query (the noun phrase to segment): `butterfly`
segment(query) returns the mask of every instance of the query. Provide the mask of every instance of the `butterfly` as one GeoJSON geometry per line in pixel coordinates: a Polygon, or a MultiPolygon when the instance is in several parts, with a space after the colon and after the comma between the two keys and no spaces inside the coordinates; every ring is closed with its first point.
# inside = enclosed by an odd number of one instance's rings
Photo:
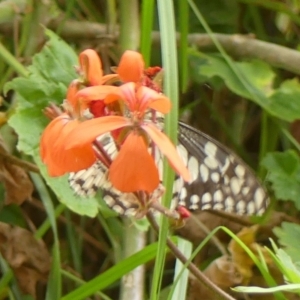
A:
{"type": "MultiPolygon", "coordinates": [[[[222,144],[208,135],[184,123],[179,122],[178,131],[178,141],[177,150],[184,162],[190,172],[192,178],[190,182],[184,182],[182,178],[178,176],[175,177],[173,187],[172,208],[179,206],[185,206],[189,211],[211,209],[234,213],[241,215],[260,215],[264,213],[269,203],[269,198],[265,190],[248,165],[234,153],[222,144]]],[[[98,189],[102,189],[103,199],[107,205],[121,215],[134,216],[140,208],[140,201],[137,200],[137,195],[132,193],[123,193],[115,189],[108,180],[108,168],[99,161],[87,169],[74,173],[70,173],[69,179],[69,183],[72,189],[80,196],[87,197],[96,193],[98,189]]],[[[109,133],[99,136],[97,140],[112,159],[116,157],[118,150],[113,139],[109,133]]],[[[162,181],[163,169],[163,161],[162,154],[157,151],[155,155],[155,161],[158,167],[160,178],[162,181]]],[[[163,193],[164,189],[161,183],[149,198],[159,198],[163,193]]]]}

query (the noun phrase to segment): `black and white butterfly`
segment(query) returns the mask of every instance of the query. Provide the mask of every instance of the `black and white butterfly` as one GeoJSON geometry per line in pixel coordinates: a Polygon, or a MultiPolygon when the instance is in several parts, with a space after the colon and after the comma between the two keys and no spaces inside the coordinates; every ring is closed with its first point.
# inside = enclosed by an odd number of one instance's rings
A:
{"type": "MultiPolygon", "coordinates": [[[[176,208],[179,205],[184,206],[189,210],[204,210],[209,209],[226,211],[242,215],[261,215],[266,209],[269,203],[269,198],[263,187],[250,168],[235,154],[213,138],[190,126],[180,122],[178,132],[178,144],[177,149],[180,155],[191,174],[192,179],[189,183],[184,182],[182,178],[177,176],[174,181],[173,190],[172,208],[176,208]]],[[[122,215],[135,216],[139,208],[139,202],[133,193],[123,193],[115,189],[108,180],[108,169],[99,161],[86,170],[70,174],[69,181],[70,185],[79,196],[87,197],[95,194],[98,189],[102,190],[104,200],[108,206],[122,215]]],[[[113,139],[108,133],[98,138],[104,149],[112,159],[117,155],[118,151],[113,139]]],[[[158,150],[155,159],[161,178],[163,170],[163,158],[158,150]]],[[[159,197],[163,192],[163,188],[161,184],[151,197],[159,197]]]]}

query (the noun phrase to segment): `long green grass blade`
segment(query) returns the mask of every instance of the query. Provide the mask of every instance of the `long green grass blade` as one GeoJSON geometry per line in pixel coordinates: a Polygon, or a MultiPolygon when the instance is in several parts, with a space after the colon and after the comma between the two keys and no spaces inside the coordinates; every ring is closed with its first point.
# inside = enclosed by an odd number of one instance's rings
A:
{"type": "MultiPolygon", "coordinates": [[[[92,295],[96,292],[102,290],[106,288],[126,274],[137,267],[151,260],[155,257],[158,245],[157,242],[146,247],[142,250],[125,259],[119,263],[115,265],[105,272],[101,274],[85,284],[68,294],[64,296],[61,300],[81,300],[92,295]]],[[[166,248],[163,249],[166,251],[166,248]]]]}

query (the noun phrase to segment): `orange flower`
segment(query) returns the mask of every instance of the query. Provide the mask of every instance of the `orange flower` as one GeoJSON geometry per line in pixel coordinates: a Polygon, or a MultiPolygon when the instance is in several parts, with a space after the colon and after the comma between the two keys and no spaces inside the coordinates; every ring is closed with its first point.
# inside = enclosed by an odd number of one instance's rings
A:
{"type": "Polygon", "coordinates": [[[112,163],[109,172],[109,178],[114,187],[123,192],[128,192],[145,191],[150,193],[156,189],[159,183],[159,175],[153,157],[149,154],[148,147],[151,145],[149,140],[156,144],[160,150],[168,159],[175,171],[182,176],[184,180],[189,181],[190,175],[178,154],[174,146],[165,134],[164,134],[154,125],[152,121],[144,119],[145,113],[151,109],[165,114],[170,111],[171,105],[170,100],[163,95],[143,86],[138,87],[137,85],[131,82],[118,87],[95,86],[86,88],[79,91],[76,97],[82,101],[89,101],[97,99],[104,99],[104,104],[109,104],[118,100],[122,101],[125,106],[124,111],[127,117],[121,116],[106,116],[86,121],[77,126],[68,136],[65,141],[66,149],[68,151],[81,145],[85,145],[92,142],[99,136],[107,132],[113,132],[117,129],[123,129],[118,135],[118,141],[120,146],[120,150],[118,156],[112,163]]]}
{"type": "Polygon", "coordinates": [[[66,151],[64,141],[68,134],[80,124],[79,120],[81,111],[76,108],[76,102],[75,95],[79,88],[78,80],[74,80],[69,86],[67,94],[67,98],[64,103],[64,107],[66,112],[57,117],[50,122],[42,134],[40,142],[40,155],[43,162],[47,165],[49,174],[51,176],[60,176],[70,172],[75,172],[89,167],[96,161],[96,157],[90,143],[83,144],[66,151]]]}
{"type": "MultiPolygon", "coordinates": [[[[72,172],[76,172],[89,167],[97,160],[93,149],[91,143],[81,144],[69,150],[65,150],[65,146],[64,141],[70,132],[75,129],[80,124],[79,120],[84,119],[83,112],[86,108],[90,106],[89,103],[81,102],[75,97],[82,85],[87,86],[95,86],[104,84],[113,79],[119,77],[116,74],[103,76],[102,66],[101,61],[95,51],[90,48],[80,53],[79,57],[81,80],[75,79],[69,86],[67,93],[67,98],[63,104],[65,113],[52,120],[46,128],[42,135],[40,143],[40,154],[43,162],[47,165],[50,176],[60,176],[66,173],[72,172]]],[[[97,108],[98,116],[105,115],[104,106],[97,108]]]]}
{"type": "Polygon", "coordinates": [[[140,81],[143,75],[144,70],[145,66],[143,58],[141,54],[135,51],[130,50],[126,50],[123,54],[120,60],[119,65],[117,69],[117,73],[120,77],[120,79],[124,82],[134,82],[136,83],[140,81]]]}
{"type": "Polygon", "coordinates": [[[65,150],[65,145],[64,143],[65,139],[72,130],[78,126],[79,122],[78,120],[72,120],[68,114],[64,113],[50,122],[50,123],[46,128],[42,135],[40,143],[40,154],[43,162],[47,165],[49,174],[51,176],[60,176],[70,172],[75,172],[90,167],[96,161],[96,157],[90,143],[86,144],[82,144],[69,150],[65,150]]]}
{"type": "Polygon", "coordinates": [[[102,64],[100,59],[98,55],[95,50],[91,49],[87,49],[80,53],[79,58],[80,68],[80,72],[82,73],[84,84],[87,86],[91,86],[102,85],[118,77],[118,75],[114,74],[107,75],[103,76],[102,64]]]}

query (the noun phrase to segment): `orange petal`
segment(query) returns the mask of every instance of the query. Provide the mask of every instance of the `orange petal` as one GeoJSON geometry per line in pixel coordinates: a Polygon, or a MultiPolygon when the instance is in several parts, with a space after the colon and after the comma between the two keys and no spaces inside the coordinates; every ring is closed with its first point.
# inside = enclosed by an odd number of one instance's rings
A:
{"type": "Polygon", "coordinates": [[[141,86],[137,91],[137,98],[140,99],[140,102],[145,103],[146,107],[144,108],[151,108],[155,110],[165,114],[169,112],[171,108],[171,101],[165,96],[147,87],[141,86]]]}
{"type": "Polygon", "coordinates": [[[95,100],[105,99],[108,95],[115,95],[117,100],[118,97],[122,97],[122,95],[118,87],[112,86],[94,86],[92,87],[88,87],[80,90],[76,95],[77,100],[84,101],[82,102],[87,102],[95,100]]]}
{"type": "Polygon", "coordinates": [[[117,74],[110,74],[103,76],[101,81],[102,83],[100,84],[113,84],[115,81],[119,81],[119,75],[117,74]]]}
{"type": "Polygon", "coordinates": [[[150,137],[164,155],[168,158],[169,162],[176,172],[186,181],[190,181],[191,177],[189,172],[176,150],[176,149],[172,143],[166,135],[160,131],[158,129],[154,124],[149,123],[142,126],[142,128],[148,133],[150,137]]]}
{"type": "Polygon", "coordinates": [[[102,117],[85,121],[81,123],[66,137],[65,141],[66,149],[70,149],[79,145],[82,144],[92,143],[97,137],[103,134],[114,130],[120,128],[131,125],[131,124],[126,118],[119,116],[105,116],[107,117],[102,117]]]}
{"type": "Polygon", "coordinates": [[[40,155],[43,162],[46,162],[51,149],[57,139],[57,133],[59,136],[59,133],[62,129],[64,124],[70,121],[70,117],[65,113],[54,119],[48,124],[43,133],[40,140],[40,155]]]}
{"type": "Polygon", "coordinates": [[[52,121],[46,128],[41,138],[41,142],[40,151],[42,160],[47,166],[50,176],[60,176],[70,172],[75,172],[89,167],[96,161],[96,157],[92,148],[91,144],[81,144],[77,147],[73,148],[69,150],[65,150],[65,139],[69,132],[78,126],[79,122],[76,120],[72,120],[66,115],[61,116],[52,121]]]}
{"type": "Polygon", "coordinates": [[[148,107],[164,114],[167,114],[171,109],[171,104],[170,100],[166,97],[160,97],[162,98],[155,99],[150,102],[148,106],[148,107]]]}
{"type": "Polygon", "coordinates": [[[130,83],[122,84],[124,85],[120,86],[120,91],[121,91],[123,96],[122,97],[126,103],[130,111],[134,111],[138,110],[139,106],[139,99],[137,99],[136,94],[136,84],[132,82],[128,82],[130,83]]]}
{"type": "Polygon", "coordinates": [[[89,145],[82,145],[67,151],[64,149],[64,145],[60,144],[61,145],[55,149],[57,150],[53,154],[51,162],[47,164],[48,170],[49,175],[54,177],[55,176],[61,176],[67,173],[73,172],[77,172],[81,170],[86,169],[93,165],[96,161],[96,157],[93,148],[89,145]]]}
{"type": "Polygon", "coordinates": [[[159,176],[157,168],[153,159],[148,151],[145,143],[143,137],[133,132],[128,135],[128,136],[123,144],[119,153],[115,160],[112,163],[109,170],[109,179],[114,187],[123,192],[130,193],[128,192],[145,191],[151,193],[156,189],[159,183],[159,176]]]}
{"type": "Polygon", "coordinates": [[[126,51],[125,51],[121,58],[119,65],[117,69],[117,72],[123,82],[138,82],[142,79],[144,68],[144,62],[143,58],[141,54],[137,52],[129,50],[128,50],[126,51]]]}
{"type": "Polygon", "coordinates": [[[94,50],[90,49],[86,49],[86,50],[80,53],[79,58],[80,65],[82,70],[84,74],[85,79],[88,83],[90,85],[100,85],[102,82],[103,71],[102,70],[102,65],[98,55],[94,50]]]}
{"type": "Polygon", "coordinates": [[[77,102],[76,95],[79,90],[81,84],[79,80],[78,79],[74,79],[70,84],[68,88],[67,95],[67,99],[68,103],[70,103],[76,112],[77,106],[77,102]]]}

